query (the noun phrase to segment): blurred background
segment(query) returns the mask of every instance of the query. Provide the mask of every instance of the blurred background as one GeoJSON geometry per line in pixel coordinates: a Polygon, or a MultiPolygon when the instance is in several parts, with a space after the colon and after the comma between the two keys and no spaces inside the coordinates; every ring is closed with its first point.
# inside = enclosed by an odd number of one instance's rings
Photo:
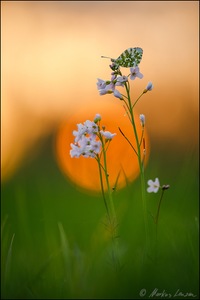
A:
{"type": "MultiPolygon", "coordinates": [[[[121,298],[137,298],[142,287],[150,293],[155,287],[172,293],[178,290],[198,295],[198,144],[199,38],[199,3],[195,1],[122,1],[111,2],[63,1],[1,1],[1,177],[2,281],[2,298],[9,298],[121,298]],[[170,189],[165,192],[159,227],[158,264],[149,266],[146,274],[151,274],[150,278],[142,273],[141,256],[143,237],[142,206],[140,202],[140,180],[136,178],[138,171],[134,157],[130,158],[126,142],[120,145],[119,159],[123,158],[125,165],[133,167],[127,172],[129,180],[124,188],[116,191],[115,200],[119,219],[124,269],[116,285],[116,278],[112,277],[104,256],[105,240],[100,238],[105,229],[102,222],[105,211],[100,194],[94,193],[95,185],[81,189],[75,180],[80,168],[76,162],[68,179],[65,165],[74,163],[68,158],[63,162],[63,149],[74,139],[70,134],[71,128],[100,112],[106,124],[115,119],[120,121],[125,115],[120,100],[111,95],[99,96],[96,86],[97,78],[110,79],[109,59],[102,59],[101,55],[117,58],[128,47],[142,47],[144,52],[139,68],[145,78],[133,81],[132,96],[136,100],[149,81],[153,81],[154,89],[143,96],[136,106],[137,112],[145,114],[149,146],[149,161],[146,168],[146,179],[159,177],[161,184],[170,184],[170,189]],[[87,188],[94,190],[88,194],[87,188]]],[[[148,195],[148,210],[155,214],[159,199],[157,195],[148,195]]],[[[86,164],[81,171],[90,178],[92,173],[84,173],[87,168],[86,164]]],[[[125,130],[129,133],[128,125],[122,122],[125,130]]],[[[117,145],[111,151],[116,152],[117,145]]],[[[66,147],[66,158],[69,155],[66,147]]]]}

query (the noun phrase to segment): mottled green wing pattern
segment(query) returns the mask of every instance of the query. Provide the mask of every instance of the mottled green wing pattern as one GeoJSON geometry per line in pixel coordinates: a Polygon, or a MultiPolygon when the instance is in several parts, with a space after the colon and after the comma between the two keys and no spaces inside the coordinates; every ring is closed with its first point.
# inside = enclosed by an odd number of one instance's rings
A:
{"type": "Polygon", "coordinates": [[[138,66],[141,61],[143,53],[143,51],[141,48],[137,47],[133,48],[129,48],[124,51],[117,59],[111,59],[111,61],[115,63],[117,65],[123,67],[133,67],[138,66]]]}

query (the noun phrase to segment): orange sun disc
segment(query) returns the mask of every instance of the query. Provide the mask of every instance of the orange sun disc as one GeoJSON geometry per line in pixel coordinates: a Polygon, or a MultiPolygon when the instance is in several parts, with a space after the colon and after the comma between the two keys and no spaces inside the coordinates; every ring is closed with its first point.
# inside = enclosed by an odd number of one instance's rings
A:
{"type": "MultiPolygon", "coordinates": [[[[107,153],[107,162],[109,177],[110,187],[113,188],[119,189],[125,186],[129,182],[133,181],[139,174],[139,167],[137,155],[124,137],[120,132],[119,128],[131,142],[135,150],[137,151],[137,145],[135,140],[133,128],[129,119],[123,107],[123,101],[114,100],[111,102],[100,101],[91,107],[79,110],[68,118],[66,120],[59,128],[56,136],[55,147],[58,164],[60,168],[68,179],[78,188],[93,192],[100,192],[101,189],[98,165],[97,161],[93,158],[86,158],[82,156],[78,158],[71,158],[70,153],[70,144],[74,142],[73,130],[77,130],[77,123],[83,123],[87,120],[93,121],[95,116],[97,113],[101,115],[101,126],[105,125],[105,130],[117,134],[110,143],[107,153]]],[[[147,163],[149,155],[149,140],[145,127],[143,138],[141,142],[141,155],[144,160],[144,164],[147,163]]],[[[139,119],[139,115],[134,112],[135,120],[139,141],[141,140],[142,134],[142,127],[139,119]]],[[[104,186],[106,191],[106,185],[104,179],[104,186]]]]}

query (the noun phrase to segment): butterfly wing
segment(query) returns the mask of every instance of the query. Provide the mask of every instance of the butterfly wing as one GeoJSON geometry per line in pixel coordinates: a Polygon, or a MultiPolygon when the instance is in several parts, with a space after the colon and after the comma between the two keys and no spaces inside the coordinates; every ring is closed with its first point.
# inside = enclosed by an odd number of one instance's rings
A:
{"type": "Polygon", "coordinates": [[[143,53],[143,52],[142,48],[136,47],[134,48],[129,48],[124,51],[118,58],[114,60],[114,58],[112,61],[122,67],[134,67],[138,65],[141,61],[143,53]]]}

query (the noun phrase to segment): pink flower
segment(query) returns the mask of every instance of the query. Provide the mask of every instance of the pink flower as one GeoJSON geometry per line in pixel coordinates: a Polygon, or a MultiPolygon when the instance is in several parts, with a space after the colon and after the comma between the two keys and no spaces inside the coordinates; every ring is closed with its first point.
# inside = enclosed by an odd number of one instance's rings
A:
{"type": "Polygon", "coordinates": [[[121,99],[119,100],[123,100],[123,98],[121,94],[118,90],[114,90],[113,94],[114,94],[115,97],[121,99]]]}
{"type": "Polygon", "coordinates": [[[141,79],[143,78],[143,74],[139,72],[139,67],[137,66],[135,67],[131,67],[130,70],[131,74],[130,75],[130,79],[133,80],[137,77],[141,79]]]}
{"type": "Polygon", "coordinates": [[[115,85],[118,86],[124,86],[125,82],[129,81],[128,80],[128,77],[126,76],[119,76],[118,75],[117,80],[115,85]]]}
{"type": "Polygon", "coordinates": [[[97,86],[98,90],[104,89],[106,86],[106,81],[103,80],[98,78],[97,86]]]}

